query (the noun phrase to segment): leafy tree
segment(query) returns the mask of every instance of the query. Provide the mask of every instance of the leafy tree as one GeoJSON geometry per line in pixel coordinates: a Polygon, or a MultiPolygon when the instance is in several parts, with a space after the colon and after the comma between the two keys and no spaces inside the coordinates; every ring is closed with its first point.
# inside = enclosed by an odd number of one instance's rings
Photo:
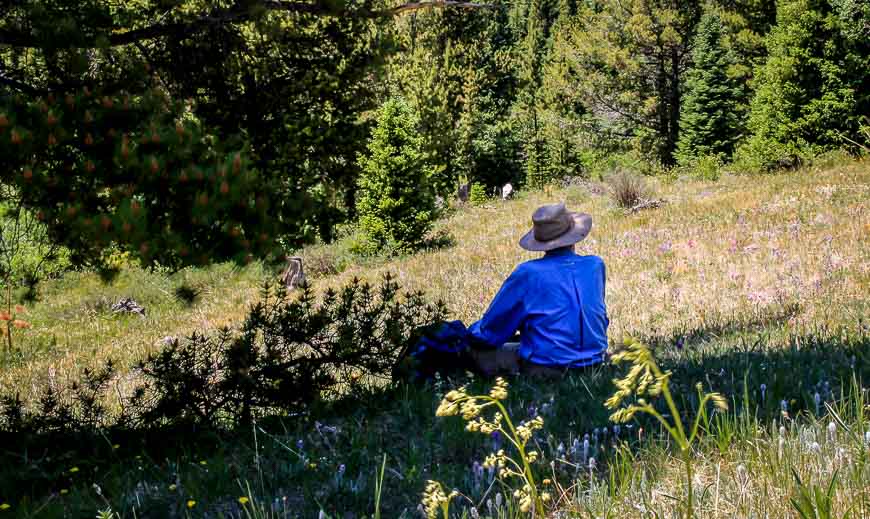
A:
{"type": "Polygon", "coordinates": [[[723,45],[723,25],[717,13],[709,10],[701,19],[694,41],[692,56],[693,67],[688,71],[680,116],[680,135],[678,143],[678,157],[681,162],[687,162],[698,156],[714,155],[721,158],[730,157],[741,131],[740,109],[742,90],[739,80],[729,76],[729,72],[736,62],[735,56],[723,45]]]}
{"type": "Polygon", "coordinates": [[[391,99],[384,104],[368,147],[368,154],[358,157],[362,173],[358,181],[359,193],[358,205],[360,226],[367,235],[375,249],[412,250],[420,247],[436,216],[435,195],[430,183],[433,167],[428,163],[423,141],[417,131],[417,121],[407,103],[399,99],[391,99]]]}
{"type": "Polygon", "coordinates": [[[758,72],[756,95],[752,101],[749,127],[753,135],[739,153],[748,166],[759,170],[794,164],[803,157],[857,139],[860,126],[860,117],[870,113],[870,40],[867,28],[870,18],[867,10],[836,9],[828,0],[785,0],[778,8],[778,25],[771,30],[767,42],[769,56],[758,72]]]}

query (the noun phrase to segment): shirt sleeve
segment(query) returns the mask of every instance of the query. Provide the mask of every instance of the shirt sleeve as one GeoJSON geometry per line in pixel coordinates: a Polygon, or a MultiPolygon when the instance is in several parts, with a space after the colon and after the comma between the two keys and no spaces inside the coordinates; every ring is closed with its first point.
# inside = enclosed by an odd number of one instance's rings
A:
{"type": "Polygon", "coordinates": [[[602,259],[601,264],[601,292],[600,296],[604,312],[605,332],[609,327],[610,319],[607,311],[606,302],[606,266],[602,259]]]}
{"type": "Polygon", "coordinates": [[[523,302],[527,289],[526,277],[519,271],[514,271],[503,284],[482,318],[469,327],[469,332],[472,338],[493,347],[500,346],[510,339],[520,327],[525,319],[526,313],[523,302]]]}

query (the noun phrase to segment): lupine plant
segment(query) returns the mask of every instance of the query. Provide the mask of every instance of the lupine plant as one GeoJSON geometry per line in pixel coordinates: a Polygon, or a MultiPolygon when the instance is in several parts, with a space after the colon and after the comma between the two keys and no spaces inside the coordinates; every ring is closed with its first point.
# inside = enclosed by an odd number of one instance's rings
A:
{"type": "Polygon", "coordinates": [[[694,518],[692,484],[693,480],[692,453],[692,445],[698,435],[699,428],[707,403],[712,401],[715,407],[721,410],[728,410],[727,402],[721,394],[713,392],[706,393],[699,382],[696,387],[698,392],[699,402],[694,421],[690,430],[686,429],[669,387],[672,372],[660,370],[651,351],[642,343],[630,337],[623,342],[626,348],[613,356],[612,361],[615,365],[626,361],[633,365],[625,377],[613,381],[618,389],[605,403],[608,408],[616,410],[610,417],[612,421],[623,423],[630,421],[638,413],[646,413],[657,419],[678,445],[685,466],[686,476],[686,518],[694,518]],[[644,398],[660,396],[664,397],[670,416],[670,420],[644,398]],[[632,397],[636,397],[634,402],[622,408],[623,402],[632,397]]]}
{"type": "MultiPolygon", "coordinates": [[[[536,430],[543,428],[543,419],[539,416],[515,426],[502,402],[508,398],[508,382],[499,376],[488,395],[468,395],[466,386],[451,391],[446,394],[436,411],[436,416],[442,417],[460,414],[467,421],[466,430],[490,435],[497,430],[516,451],[515,457],[507,454],[503,448],[488,456],[483,464],[484,468],[498,468],[499,479],[505,480],[513,478],[519,481],[519,485],[514,492],[514,497],[519,501],[519,510],[525,513],[531,512],[533,517],[544,517],[544,504],[550,500],[550,494],[538,490],[532,466],[539,456],[538,452],[527,450],[527,444],[536,430]],[[488,408],[493,408],[493,413],[489,419],[482,413],[488,408]]],[[[443,519],[449,519],[449,502],[459,493],[453,492],[446,494],[439,482],[429,481],[424,493],[423,504],[429,518],[436,519],[441,512],[443,519]]]]}

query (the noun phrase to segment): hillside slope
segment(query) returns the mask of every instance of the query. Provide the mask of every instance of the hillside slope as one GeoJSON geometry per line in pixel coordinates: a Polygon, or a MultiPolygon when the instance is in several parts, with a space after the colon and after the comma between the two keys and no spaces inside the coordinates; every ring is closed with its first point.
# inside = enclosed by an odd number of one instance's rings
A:
{"type": "MultiPolygon", "coordinates": [[[[455,316],[468,322],[476,319],[516,264],[536,256],[517,247],[517,240],[530,226],[530,215],[538,205],[565,200],[570,208],[593,214],[593,232],[577,251],[602,256],[608,267],[607,301],[614,338],[629,333],[654,341],[744,329],[759,324],[777,323],[779,329],[801,333],[822,326],[856,326],[870,314],[870,164],[855,162],[764,177],[728,176],[715,183],[687,181],[656,185],[656,195],[668,201],[663,207],[629,215],[617,210],[608,196],[580,185],[548,192],[522,193],[516,201],[495,201],[483,208],[462,208],[438,225],[455,238],[455,245],[369,266],[351,267],[342,274],[313,280],[316,286],[338,285],[356,276],[373,280],[389,270],[404,287],[422,289],[446,302],[455,316]]],[[[172,276],[131,269],[111,286],[103,286],[94,275],[77,273],[46,285],[41,301],[27,309],[33,327],[15,336],[22,353],[8,358],[0,373],[0,386],[17,388],[25,397],[39,384],[72,374],[111,357],[121,366],[128,366],[159,347],[160,339],[238,322],[268,275],[258,266],[239,271],[222,265],[203,270],[188,270],[172,276]],[[128,295],[147,307],[146,317],[112,315],[107,305],[128,295]],[[183,281],[202,291],[192,307],[175,300],[173,289],[183,281]]]]}

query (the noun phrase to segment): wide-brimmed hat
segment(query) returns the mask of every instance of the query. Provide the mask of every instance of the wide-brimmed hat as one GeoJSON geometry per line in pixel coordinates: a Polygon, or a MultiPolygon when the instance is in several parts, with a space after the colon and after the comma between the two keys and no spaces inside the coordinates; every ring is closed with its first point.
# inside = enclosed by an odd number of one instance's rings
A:
{"type": "Polygon", "coordinates": [[[589,214],[568,211],[563,203],[541,206],[532,215],[533,229],[520,239],[519,244],[522,248],[531,251],[547,251],[572,245],[586,238],[592,228],[592,218],[589,214]]]}

